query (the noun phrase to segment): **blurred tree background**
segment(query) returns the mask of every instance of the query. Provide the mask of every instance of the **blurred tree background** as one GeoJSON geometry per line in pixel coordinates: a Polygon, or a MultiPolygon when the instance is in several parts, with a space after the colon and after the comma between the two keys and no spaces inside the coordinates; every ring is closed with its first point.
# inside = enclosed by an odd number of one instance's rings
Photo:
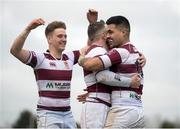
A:
{"type": "Polygon", "coordinates": [[[16,121],[12,126],[12,128],[37,128],[37,121],[36,123],[37,120],[36,115],[35,115],[29,111],[27,110],[23,110],[20,114],[18,119],[16,121]]]}

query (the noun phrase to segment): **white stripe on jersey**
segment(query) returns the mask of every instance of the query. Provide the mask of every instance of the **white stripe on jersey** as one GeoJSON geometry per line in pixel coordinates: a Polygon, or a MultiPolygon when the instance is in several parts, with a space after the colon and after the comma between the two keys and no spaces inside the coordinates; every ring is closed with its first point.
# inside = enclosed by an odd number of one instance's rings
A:
{"type": "Polygon", "coordinates": [[[41,69],[56,70],[68,70],[73,69],[71,67],[73,66],[73,62],[69,60],[65,61],[57,60],[50,60],[46,58],[45,58],[43,62],[42,61],[41,65],[35,67],[35,69],[41,69]],[[50,64],[52,64],[51,68],[50,65],[50,64]]]}
{"type": "Polygon", "coordinates": [[[84,77],[84,79],[87,87],[88,87],[96,83],[96,80],[95,73],[91,73],[87,75],[84,77]]]}
{"type": "Polygon", "coordinates": [[[124,62],[122,63],[125,64],[134,64],[137,60],[137,59],[139,56],[139,54],[137,53],[130,53],[128,59],[124,62]]]}
{"type": "Polygon", "coordinates": [[[110,58],[106,55],[102,55],[104,56],[99,56],[103,63],[104,67],[105,68],[109,68],[111,65],[112,67],[112,64],[110,58]]]}
{"type": "Polygon", "coordinates": [[[111,98],[111,100],[112,106],[121,105],[127,105],[138,106],[142,107],[142,103],[140,99],[135,98],[131,98],[130,95],[131,94],[137,94],[133,91],[112,91],[111,98]]]}
{"type": "Polygon", "coordinates": [[[122,63],[126,62],[129,57],[129,53],[130,55],[129,51],[123,48],[114,48],[114,50],[118,51],[118,52],[121,57],[122,63]]]}
{"type": "Polygon", "coordinates": [[[40,97],[38,103],[38,105],[49,107],[65,107],[70,105],[70,98],[66,99],[60,99],[52,98],[44,97],[40,97]]]}

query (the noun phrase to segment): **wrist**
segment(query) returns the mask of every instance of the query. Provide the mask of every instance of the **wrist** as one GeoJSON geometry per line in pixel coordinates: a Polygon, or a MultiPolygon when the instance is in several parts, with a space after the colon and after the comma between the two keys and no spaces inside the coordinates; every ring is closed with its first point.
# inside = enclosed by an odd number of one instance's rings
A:
{"type": "Polygon", "coordinates": [[[28,26],[27,26],[24,31],[26,32],[30,32],[31,30],[32,29],[28,26]]]}
{"type": "Polygon", "coordinates": [[[85,57],[84,55],[80,55],[78,60],[78,64],[81,66],[82,66],[84,61],[82,61],[86,58],[85,57]]]}

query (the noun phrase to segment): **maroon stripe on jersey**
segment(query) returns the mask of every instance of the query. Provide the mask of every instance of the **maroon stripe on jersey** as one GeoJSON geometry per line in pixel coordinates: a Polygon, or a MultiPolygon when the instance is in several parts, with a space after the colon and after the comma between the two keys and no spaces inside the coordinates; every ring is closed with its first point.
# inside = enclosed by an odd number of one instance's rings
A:
{"type": "Polygon", "coordinates": [[[39,96],[42,97],[56,98],[70,98],[70,91],[39,91],[39,96]]]}
{"type": "Polygon", "coordinates": [[[37,58],[35,52],[31,51],[31,54],[32,58],[30,62],[31,63],[26,64],[32,67],[33,69],[37,64],[37,58]]]}
{"type": "Polygon", "coordinates": [[[36,80],[65,80],[70,81],[72,77],[72,70],[54,70],[42,69],[38,69],[34,71],[36,78],[36,80]]]}
{"type": "Polygon", "coordinates": [[[89,92],[93,92],[106,93],[111,93],[111,88],[108,86],[104,84],[96,83],[98,84],[95,84],[91,86],[87,87],[87,91],[89,92]]]}
{"type": "Polygon", "coordinates": [[[80,53],[77,49],[77,51],[73,51],[74,55],[74,64],[78,63],[79,55],[80,57],[80,53]]]}
{"type": "Polygon", "coordinates": [[[105,69],[105,65],[103,61],[100,57],[98,57],[101,61],[103,65],[103,69],[105,69]]]}
{"type": "Polygon", "coordinates": [[[70,106],[62,107],[50,107],[39,105],[37,105],[37,106],[38,109],[42,109],[54,111],[70,111],[71,107],[70,106]]]}
{"type": "Polygon", "coordinates": [[[131,53],[139,53],[135,47],[134,45],[130,44],[126,44],[122,46],[121,47],[121,48],[125,48],[126,49],[131,53]]]}
{"type": "Polygon", "coordinates": [[[111,107],[111,104],[99,98],[95,97],[90,97],[88,98],[92,98],[98,101],[98,102],[86,100],[86,102],[99,103],[101,103],[107,105],[109,107],[111,107]]]}
{"type": "Polygon", "coordinates": [[[129,91],[133,91],[137,93],[138,94],[142,94],[143,86],[144,85],[140,85],[140,87],[138,88],[124,87],[112,87],[112,91],[123,91],[121,90],[129,91]]]}
{"type": "Polygon", "coordinates": [[[90,71],[87,71],[83,69],[84,75],[85,76],[90,74],[94,72],[90,71]]]}
{"type": "Polygon", "coordinates": [[[45,58],[46,58],[50,60],[57,60],[55,58],[48,53],[44,53],[45,58]]]}
{"type": "Polygon", "coordinates": [[[138,73],[138,70],[137,65],[133,64],[120,64],[118,68],[117,67],[118,71],[116,72],[123,73],[138,73]]]}
{"type": "Polygon", "coordinates": [[[112,50],[108,52],[108,55],[111,61],[112,65],[114,64],[118,64],[122,62],[121,56],[120,56],[119,52],[114,49],[112,49],[112,50]]]}
{"type": "Polygon", "coordinates": [[[62,55],[62,60],[68,60],[69,59],[67,55],[65,54],[62,55]]]}

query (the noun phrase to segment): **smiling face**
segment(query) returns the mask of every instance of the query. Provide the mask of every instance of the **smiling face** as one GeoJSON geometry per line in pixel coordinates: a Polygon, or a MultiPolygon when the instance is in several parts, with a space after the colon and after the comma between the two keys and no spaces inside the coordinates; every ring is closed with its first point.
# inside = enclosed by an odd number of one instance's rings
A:
{"type": "Polygon", "coordinates": [[[62,28],[58,28],[56,29],[48,35],[48,39],[49,47],[54,49],[58,51],[63,51],[65,48],[67,40],[66,30],[62,28]]]}
{"type": "Polygon", "coordinates": [[[130,31],[130,24],[127,18],[123,16],[114,16],[110,17],[106,22],[107,26],[107,38],[106,42],[110,49],[119,47],[124,44],[130,41],[129,39],[130,31]]]}
{"type": "Polygon", "coordinates": [[[107,26],[107,43],[110,49],[120,47],[123,43],[125,39],[125,35],[124,31],[119,28],[114,24],[111,24],[107,26]]]}
{"type": "Polygon", "coordinates": [[[60,53],[65,49],[66,43],[66,37],[67,39],[66,30],[66,26],[64,22],[60,21],[54,21],[50,23],[49,23],[45,30],[45,34],[49,45],[49,50],[50,52],[55,54],[60,53]]]}

